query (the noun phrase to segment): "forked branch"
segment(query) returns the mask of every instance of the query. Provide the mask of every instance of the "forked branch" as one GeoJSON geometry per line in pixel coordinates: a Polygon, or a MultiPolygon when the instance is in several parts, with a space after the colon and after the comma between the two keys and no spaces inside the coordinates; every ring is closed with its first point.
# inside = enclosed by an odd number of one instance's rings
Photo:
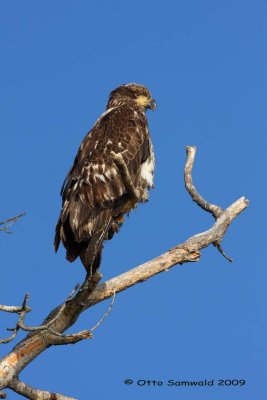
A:
{"type": "MultiPolygon", "coordinates": [[[[185,186],[191,197],[193,201],[194,201],[203,209],[208,212],[212,214],[216,221],[221,215],[225,210],[214,204],[209,203],[200,195],[193,184],[192,173],[197,147],[193,146],[186,146],[187,159],[184,174],[185,186]]],[[[229,262],[233,262],[233,259],[225,253],[221,245],[221,238],[213,242],[213,244],[218,250],[229,262]]]]}

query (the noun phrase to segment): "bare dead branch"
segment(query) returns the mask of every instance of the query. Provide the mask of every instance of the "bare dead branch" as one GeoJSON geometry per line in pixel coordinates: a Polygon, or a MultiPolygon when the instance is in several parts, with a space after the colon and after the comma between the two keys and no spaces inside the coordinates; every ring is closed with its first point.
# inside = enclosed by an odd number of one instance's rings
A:
{"type": "Polygon", "coordinates": [[[27,293],[26,294],[23,301],[22,306],[22,310],[21,310],[19,319],[18,324],[22,323],[26,315],[27,311],[26,312],[27,308],[27,305],[30,295],[31,294],[27,293]]]}
{"type": "MultiPolygon", "coordinates": [[[[49,331],[49,327],[59,316],[65,306],[65,303],[62,304],[53,318],[46,324],[38,326],[29,326],[25,325],[24,320],[26,314],[25,310],[27,306],[27,303],[29,299],[29,293],[27,293],[24,299],[24,300],[21,313],[17,324],[17,327],[25,331],[34,332],[38,331],[47,330],[49,331]]],[[[70,299],[72,294],[74,290],[73,290],[66,301],[70,299]]],[[[58,335],[57,334],[57,333],[52,331],[50,333],[58,335]]]]}
{"type": "MultiPolygon", "coordinates": [[[[214,204],[207,202],[198,192],[193,184],[192,173],[193,166],[196,153],[197,150],[195,146],[186,146],[187,159],[184,172],[185,186],[192,199],[204,210],[211,213],[214,217],[217,220],[224,210],[220,207],[214,204]]],[[[221,242],[222,238],[212,243],[218,250],[229,262],[233,262],[233,259],[226,254],[221,246],[221,242]]]]}
{"type": "Polygon", "coordinates": [[[29,292],[25,295],[22,306],[10,306],[0,305],[0,311],[4,311],[14,313],[19,313],[20,315],[18,322],[14,328],[9,328],[6,330],[14,332],[8,337],[0,340],[0,344],[7,344],[13,340],[14,340],[18,333],[19,329],[30,332],[42,331],[46,330],[53,335],[58,336],[62,336],[61,334],[54,331],[49,328],[51,324],[53,324],[60,316],[65,306],[66,302],[70,300],[80,287],[78,283],[76,285],[69,295],[65,302],[60,306],[52,319],[46,324],[39,326],[28,326],[23,322],[27,312],[31,311],[27,304],[29,299],[29,292]]]}
{"type": "Polygon", "coordinates": [[[25,299],[28,294],[26,294],[24,298],[23,303],[21,306],[9,306],[0,304],[0,311],[2,311],[10,313],[16,313],[20,314],[23,310],[27,313],[27,312],[31,311],[31,308],[26,305],[24,305],[25,299]]]}
{"type": "Polygon", "coordinates": [[[63,335],[53,337],[50,337],[50,344],[53,345],[61,345],[74,344],[82,340],[86,339],[90,339],[93,337],[90,330],[84,330],[75,334],[63,335]]]}
{"type": "Polygon", "coordinates": [[[165,271],[178,264],[182,264],[186,262],[194,262],[199,261],[201,255],[200,250],[212,244],[217,238],[221,238],[225,233],[229,225],[244,209],[248,207],[248,201],[243,197],[242,197],[225,210],[223,213],[209,230],[203,232],[193,236],[187,240],[182,244],[178,245],[156,258],[128,271],[127,272],[109,280],[97,287],[88,300],[87,308],[90,307],[112,296],[114,290],[118,293],[138,283],[140,283],[161,272],[165,271]]]}
{"type": "Polygon", "coordinates": [[[31,331],[46,330],[56,337],[50,336],[49,343],[53,345],[74,344],[79,341],[93,337],[91,332],[97,329],[103,322],[110,313],[115,301],[115,291],[108,309],[99,321],[90,330],[86,330],[79,332],[75,334],[65,335],[58,333],[49,329],[49,326],[58,319],[60,314],[63,310],[63,306],[65,306],[65,302],[59,309],[59,311],[53,319],[47,324],[36,327],[28,327],[24,325],[19,325],[20,328],[26,331],[31,331]]]}
{"type": "MultiPolygon", "coordinates": [[[[46,331],[52,334],[52,335],[61,336],[60,334],[54,331],[49,328],[50,327],[48,326],[52,324],[50,323],[46,325],[34,326],[29,326],[25,325],[23,321],[22,320],[17,322],[19,323],[17,324],[18,328],[22,330],[27,332],[31,332],[46,331]]],[[[64,305],[63,303],[62,308],[64,305]]],[[[58,318],[57,316],[56,318],[58,318]]]]}
{"type": "Polygon", "coordinates": [[[46,391],[40,390],[32,387],[16,378],[15,378],[9,383],[9,388],[25,397],[32,400],[76,400],[76,399],[69,397],[67,397],[61,394],[57,393],[53,393],[46,391]]]}
{"type": "Polygon", "coordinates": [[[13,340],[14,340],[17,334],[19,328],[17,326],[14,328],[8,329],[6,330],[13,331],[13,332],[10,336],[6,338],[0,339],[0,344],[7,344],[13,340]]]}
{"type": "MultiPolygon", "coordinates": [[[[82,340],[90,338],[90,340],[93,336],[91,332],[97,329],[103,322],[109,314],[110,313],[112,308],[115,301],[115,292],[114,292],[111,303],[110,304],[108,309],[99,321],[90,330],[86,330],[76,333],[77,334],[63,335],[58,333],[57,332],[55,337],[51,337],[50,335],[49,343],[53,345],[59,345],[74,344],[82,340]]],[[[52,331],[51,333],[56,333],[52,331]]]]}
{"type": "MultiPolygon", "coordinates": [[[[0,303],[0,311],[2,311],[10,313],[20,313],[22,310],[22,306],[13,306],[1,305],[0,303]]],[[[30,309],[32,308],[28,307],[26,308],[26,312],[28,312],[32,310],[30,309]]]]}
{"type": "MultiPolygon", "coordinates": [[[[80,314],[86,309],[114,295],[114,291],[117,293],[126,289],[176,265],[191,261],[198,261],[200,258],[200,250],[213,243],[220,244],[224,235],[232,221],[248,206],[249,202],[243,197],[224,210],[219,207],[206,202],[202,197],[198,199],[198,194],[194,186],[188,192],[192,192],[196,202],[199,200],[205,210],[209,210],[215,217],[216,221],[210,229],[191,237],[183,243],[176,246],[160,256],[137,267],[98,286],[97,285],[102,276],[97,272],[93,275],[88,277],[73,297],[54,309],[45,320],[42,325],[49,324],[49,329],[54,332],[61,334],[75,323],[80,314]]],[[[0,390],[5,388],[14,386],[14,380],[25,367],[35,358],[48,347],[52,344],[66,344],[66,340],[70,340],[70,343],[74,343],[78,334],[84,335],[89,337],[90,331],[80,332],[75,335],[67,335],[64,337],[57,337],[46,330],[42,331],[32,332],[7,355],[0,362],[0,390]]],[[[187,148],[187,155],[190,161],[186,163],[187,173],[191,175],[195,152],[194,148],[187,148]]],[[[192,177],[187,182],[192,185],[192,177]]],[[[18,392],[24,395],[26,393],[18,392]]]]}
{"type": "Polygon", "coordinates": [[[26,214],[24,212],[18,215],[7,219],[7,220],[0,222],[0,226],[3,225],[7,224],[7,225],[0,228],[0,231],[3,231],[9,234],[10,234],[13,232],[8,229],[12,226],[13,226],[14,223],[23,216],[26,214]]]}
{"type": "Polygon", "coordinates": [[[27,300],[30,294],[26,294],[24,298],[22,306],[11,306],[1,305],[0,307],[0,311],[3,311],[11,313],[19,313],[20,315],[19,320],[15,327],[14,328],[10,328],[6,329],[13,332],[8,338],[0,339],[0,344],[7,344],[13,340],[14,340],[17,335],[19,328],[19,323],[22,317],[23,318],[24,318],[27,312],[31,311],[31,310],[27,305],[27,300]]]}
{"type": "MultiPolygon", "coordinates": [[[[75,285],[75,286],[70,293],[67,298],[65,302],[60,306],[58,308],[56,311],[54,316],[46,323],[42,325],[38,326],[28,326],[24,324],[24,319],[25,315],[23,315],[23,318],[19,320],[18,324],[19,326],[22,330],[31,332],[38,331],[47,330],[51,333],[55,335],[61,336],[60,334],[48,328],[61,316],[62,312],[65,307],[66,303],[71,300],[73,296],[77,291],[80,287],[79,283],[75,285]]],[[[26,305],[27,307],[27,302],[29,298],[29,293],[26,299],[26,305]]]]}
{"type": "Polygon", "coordinates": [[[198,192],[195,187],[193,183],[192,175],[192,171],[194,163],[195,156],[197,149],[195,146],[186,146],[187,159],[186,161],[184,173],[185,186],[191,197],[193,201],[195,201],[201,208],[210,213],[214,216],[215,219],[219,217],[222,213],[224,210],[220,207],[216,205],[210,203],[205,200],[198,192]]]}

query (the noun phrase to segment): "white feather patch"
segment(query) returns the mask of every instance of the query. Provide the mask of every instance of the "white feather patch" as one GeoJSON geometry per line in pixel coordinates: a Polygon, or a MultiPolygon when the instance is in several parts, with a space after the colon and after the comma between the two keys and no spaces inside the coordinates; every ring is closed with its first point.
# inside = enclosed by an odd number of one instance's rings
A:
{"type": "Polygon", "coordinates": [[[146,182],[149,187],[151,187],[153,186],[154,174],[154,167],[155,163],[154,158],[150,158],[150,156],[141,166],[141,178],[146,182]]]}

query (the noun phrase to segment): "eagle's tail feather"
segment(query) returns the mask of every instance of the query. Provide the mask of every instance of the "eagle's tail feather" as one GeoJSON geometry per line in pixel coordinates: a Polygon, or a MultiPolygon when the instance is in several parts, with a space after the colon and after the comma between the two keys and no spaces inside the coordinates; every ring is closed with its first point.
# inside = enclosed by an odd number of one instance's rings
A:
{"type": "Polygon", "coordinates": [[[76,259],[84,248],[85,247],[86,247],[84,242],[79,242],[75,241],[75,238],[70,226],[69,222],[69,218],[62,222],[62,212],[57,223],[55,233],[54,244],[55,252],[57,252],[61,241],[66,249],[66,259],[71,262],[75,261],[76,259]]]}
{"type": "Polygon", "coordinates": [[[80,257],[81,261],[87,272],[90,275],[94,274],[100,265],[104,240],[110,240],[119,229],[123,222],[123,218],[119,215],[115,218],[111,216],[111,213],[102,216],[105,217],[105,221],[101,218],[102,223],[97,226],[98,220],[95,226],[102,229],[87,238],[84,234],[84,239],[80,241],[77,241],[72,229],[70,222],[70,217],[69,215],[63,220],[61,212],[56,228],[55,239],[54,243],[55,251],[57,251],[61,240],[66,250],[66,259],[71,262],[75,261],[77,257],[80,257]]]}
{"type": "Polygon", "coordinates": [[[86,270],[89,275],[93,275],[99,267],[101,262],[102,251],[103,245],[103,239],[101,242],[100,238],[101,234],[102,233],[95,235],[86,243],[86,245],[79,255],[82,263],[84,266],[86,270]]]}
{"type": "Polygon", "coordinates": [[[110,217],[106,223],[102,231],[98,233],[91,237],[86,247],[80,254],[80,258],[88,274],[93,275],[100,266],[103,246],[103,241],[107,238],[108,232],[112,222],[112,217],[110,217]]]}

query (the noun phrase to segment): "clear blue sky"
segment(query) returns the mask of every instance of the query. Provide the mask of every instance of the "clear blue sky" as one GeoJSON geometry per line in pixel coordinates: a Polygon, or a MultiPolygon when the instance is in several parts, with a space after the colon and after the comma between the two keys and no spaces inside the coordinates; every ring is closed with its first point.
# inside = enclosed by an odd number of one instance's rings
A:
{"type": "MultiPolygon", "coordinates": [[[[265,1],[232,0],[147,1],[23,1],[2,2],[0,9],[0,31],[1,53],[0,73],[1,187],[1,220],[25,210],[27,216],[13,227],[14,235],[1,234],[1,303],[19,304],[28,290],[31,295],[30,304],[33,310],[26,320],[27,324],[38,324],[51,309],[65,298],[76,282],[82,282],[84,274],[80,261],[69,265],[62,250],[56,256],[53,251],[54,228],[60,208],[59,190],[83,137],[105,108],[109,92],[121,83],[138,82],[149,87],[158,103],[157,111],[148,115],[157,160],[155,189],[151,194],[150,202],[131,214],[119,235],[106,245],[101,270],[106,280],[156,256],[190,236],[210,227],[214,219],[197,207],[188,196],[183,186],[183,171],[186,145],[197,145],[198,151],[194,174],[195,183],[202,195],[224,208],[244,194],[252,204],[231,226],[224,240],[224,248],[236,261],[229,264],[213,247],[204,250],[200,262],[179,266],[117,296],[113,311],[91,340],[71,346],[51,348],[34,361],[20,376],[33,386],[74,396],[80,399],[97,398],[172,400],[223,400],[266,399],[266,256],[266,203],[265,174],[266,169],[267,31],[267,5],[265,1]],[[160,380],[246,379],[247,384],[241,387],[214,387],[187,388],[126,386],[123,382],[126,378],[160,380]]],[[[109,307],[107,302],[98,305],[83,315],[71,332],[92,327],[109,307]]],[[[14,317],[1,315],[1,337],[7,333],[3,329],[14,324],[14,317]]],[[[8,346],[1,346],[1,354],[8,352],[8,346]]],[[[19,399],[17,395],[10,393],[10,398],[19,399]]]]}

